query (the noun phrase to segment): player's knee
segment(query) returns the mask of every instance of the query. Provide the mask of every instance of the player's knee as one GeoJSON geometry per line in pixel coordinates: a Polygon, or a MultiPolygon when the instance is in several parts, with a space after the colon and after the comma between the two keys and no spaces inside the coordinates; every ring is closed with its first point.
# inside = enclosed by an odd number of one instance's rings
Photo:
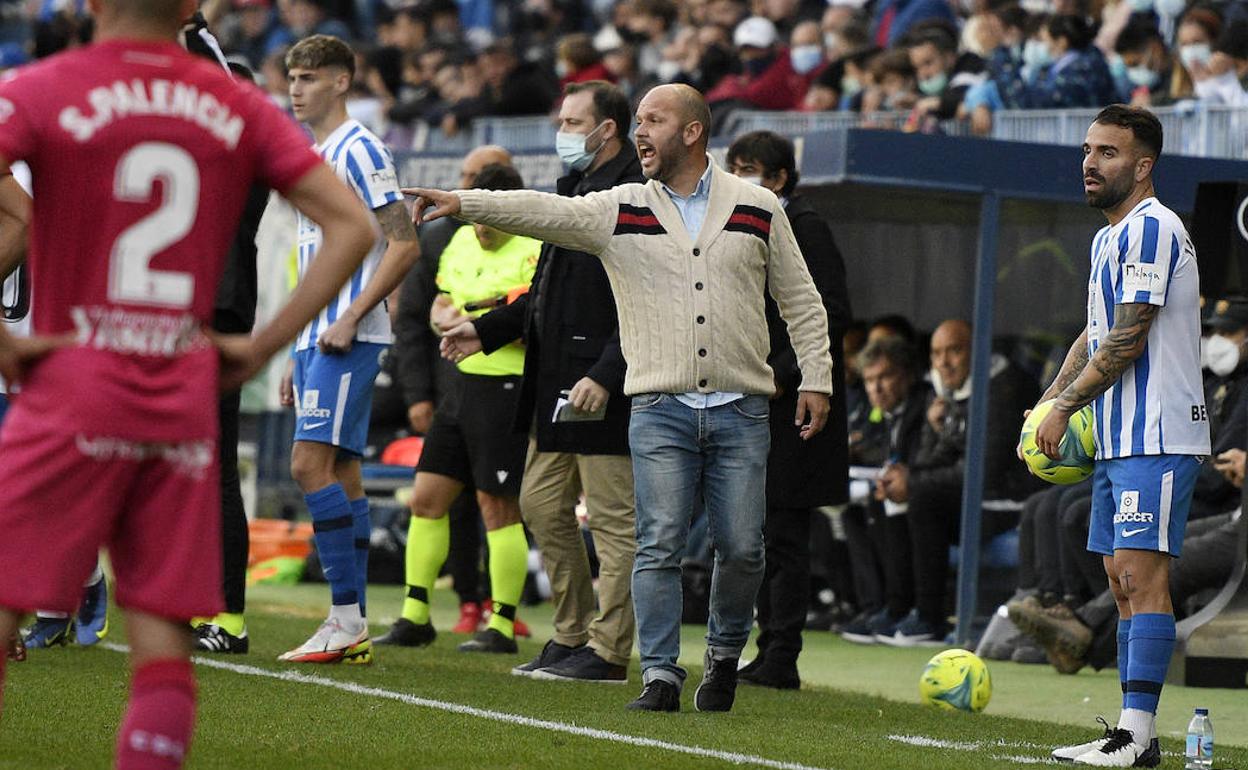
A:
{"type": "Polygon", "coordinates": [[[478,503],[487,530],[495,530],[521,522],[520,508],[516,499],[493,495],[478,492],[478,503]]]}
{"type": "Polygon", "coordinates": [[[446,506],[439,505],[437,502],[423,495],[414,495],[409,505],[411,515],[417,518],[434,520],[439,519],[447,515],[448,511],[446,506]]]}

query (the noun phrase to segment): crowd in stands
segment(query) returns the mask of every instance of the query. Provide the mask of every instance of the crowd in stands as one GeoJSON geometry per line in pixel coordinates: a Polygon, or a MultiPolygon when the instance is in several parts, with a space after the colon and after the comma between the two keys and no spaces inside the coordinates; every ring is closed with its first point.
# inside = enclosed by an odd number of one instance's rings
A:
{"type": "MultiPolygon", "coordinates": [[[[286,101],[282,59],[288,46],[311,33],[327,33],[354,41],[360,58],[352,114],[397,146],[406,146],[421,127],[456,136],[479,117],[551,115],[566,84],[600,78],[619,85],[634,103],[653,85],[669,82],[690,83],[708,96],[719,131],[735,109],[903,113],[907,130],[937,131],[942,120],[966,119],[977,133],[988,133],[996,110],[1097,107],[1118,101],[1156,107],[1188,101],[1212,105],[1248,105],[1248,2],[1241,0],[811,0],[263,0],[207,0],[202,9],[226,53],[257,70],[276,100],[286,101]]],[[[33,40],[33,49],[83,35],[84,19],[62,0],[42,3],[34,19],[10,18],[0,39],[33,40]]],[[[0,48],[0,66],[13,66],[38,53],[13,42],[0,48]]]]}

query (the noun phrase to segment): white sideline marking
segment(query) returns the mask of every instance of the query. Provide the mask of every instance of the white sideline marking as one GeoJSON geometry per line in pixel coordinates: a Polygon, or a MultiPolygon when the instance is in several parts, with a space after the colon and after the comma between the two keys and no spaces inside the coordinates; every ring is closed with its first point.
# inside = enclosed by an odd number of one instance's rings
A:
{"type": "MultiPolygon", "coordinates": [[[[1036,749],[1048,749],[1048,747],[1028,742],[986,741],[972,742],[943,740],[919,735],[905,735],[891,734],[886,737],[892,741],[925,748],[947,749],[970,752],[979,752],[986,749],[1001,748],[1036,749]]],[[[1023,755],[990,754],[991,759],[1022,764],[1056,764],[1056,761],[1049,758],[1023,755]]]]}
{"type": "MultiPolygon", "coordinates": [[[[302,684],[316,685],[355,694],[392,700],[410,705],[470,716],[499,722],[569,734],[592,739],[658,749],[741,765],[761,766],[781,770],[825,770],[817,767],[769,759],[759,756],[686,745],[581,726],[420,697],[404,693],[287,670],[275,671],[253,666],[236,664],[194,655],[192,660],[197,665],[229,671],[239,674],[302,684]]],[[[97,645],[116,652],[129,653],[128,646],[104,642],[97,645]]]]}

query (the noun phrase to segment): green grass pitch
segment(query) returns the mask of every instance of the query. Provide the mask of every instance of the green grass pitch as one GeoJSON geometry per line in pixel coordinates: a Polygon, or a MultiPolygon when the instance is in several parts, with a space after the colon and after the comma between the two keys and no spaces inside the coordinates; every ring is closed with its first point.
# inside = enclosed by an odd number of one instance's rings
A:
{"type": "MultiPolygon", "coordinates": [[[[700,714],[692,710],[692,693],[700,674],[701,628],[684,629],[684,661],[691,671],[680,714],[638,714],[622,708],[641,689],[635,665],[628,686],[542,682],[511,676],[510,667],[535,655],[550,632],[549,607],[522,608],[521,614],[533,627],[536,639],[522,643],[520,656],[475,656],[458,653],[454,646],[464,638],[443,633],[430,649],[380,649],[372,667],[294,667],[276,662],[276,655],[306,638],[324,612],[325,586],[255,587],[249,594],[250,655],[212,658],[239,670],[197,666],[201,706],[189,768],[369,768],[690,768],[737,767],[962,769],[1022,767],[1043,764],[1052,745],[1094,738],[1096,713],[1114,719],[1120,702],[1114,670],[1063,677],[1046,667],[990,662],[995,694],[984,715],[940,712],[917,705],[917,678],[932,649],[904,650],[849,645],[825,633],[808,633],[801,664],[805,687],[799,692],[778,692],[742,686],[731,714],[700,714]],[[295,676],[287,682],[272,677],[289,671],[295,676]]],[[[28,662],[10,665],[0,736],[0,769],[107,768],[126,693],[126,658],[115,650],[71,648],[32,651],[28,662]]],[[[1248,694],[1243,691],[1166,687],[1159,722],[1167,768],[1182,768],[1181,739],[1193,706],[1209,706],[1217,735],[1215,767],[1248,769],[1248,694]]],[[[395,617],[402,588],[378,585],[369,592],[372,614],[378,621],[395,617]]],[[[439,590],[434,621],[444,629],[454,622],[453,593],[439,590]]],[[[119,614],[113,609],[110,643],[125,643],[119,614]]]]}

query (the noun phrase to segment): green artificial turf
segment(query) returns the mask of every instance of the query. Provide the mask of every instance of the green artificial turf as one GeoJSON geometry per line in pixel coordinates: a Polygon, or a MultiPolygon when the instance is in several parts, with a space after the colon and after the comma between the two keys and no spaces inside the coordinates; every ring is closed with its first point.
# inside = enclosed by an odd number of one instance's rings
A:
{"type": "MultiPolygon", "coordinates": [[[[984,715],[941,712],[916,705],[918,671],[932,651],[855,647],[822,633],[808,633],[801,666],[806,686],[798,693],[741,687],[735,709],[730,714],[699,714],[692,710],[693,687],[700,673],[701,629],[685,629],[684,659],[691,671],[680,714],[633,713],[622,708],[641,689],[635,665],[627,686],[542,682],[511,676],[510,667],[536,654],[550,630],[548,607],[522,608],[520,615],[532,624],[537,638],[522,642],[520,656],[479,656],[457,653],[454,645],[464,638],[445,634],[427,649],[380,649],[372,667],[292,666],[276,663],[275,655],[307,638],[322,615],[327,594],[323,586],[257,587],[248,595],[252,653],[213,660],[361,685],[389,692],[673,744],[822,768],[990,768],[1027,766],[1044,761],[1050,746],[1093,737],[1095,713],[1115,717],[1118,705],[1116,672],[1061,677],[1045,667],[993,662],[994,698],[984,715]]],[[[498,721],[483,714],[456,713],[369,694],[345,692],[305,681],[287,682],[199,666],[200,710],[190,768],[541,768],[693,768],[734,766],[724,759],[498,721]]],[[[105,648],[32,651],[28,662],[10,665],[0,736],[0,768],[107,768],[126,693],[124,655],[105,648]]],[[[1248,750],[1228,745],[1247,742],[1248,692],[1166,688],[1160,724],[1166,767],[1181,768],[1180,743],[1169,734],[1183,731],[1191,704],[1210,705],[1218,740],[1215,766],[1248,768],[1248,750]]],[[[402,589],[380,585],[369,592],[372,614],[379,622],[395,616],[402,589]]],[[[437,591],[434,623],[445,629],[456,619],[451,592],[437,591]]],[[[118,615],[109,642],[125,642],[118,615]]]]}

